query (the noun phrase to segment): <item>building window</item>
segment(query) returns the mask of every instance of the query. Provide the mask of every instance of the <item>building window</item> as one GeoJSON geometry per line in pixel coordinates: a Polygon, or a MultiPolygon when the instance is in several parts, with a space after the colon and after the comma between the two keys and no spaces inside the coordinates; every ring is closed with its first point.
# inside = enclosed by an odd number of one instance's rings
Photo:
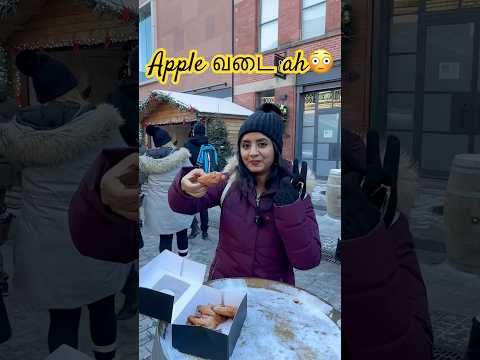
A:
{"type": "Polygon", "coordinates": [[[152,6],[151,1],[139,8],[139,78],[140,82],[146,81],[147,79],[145,76],[145,67],[153,53],[153,42],[152,19],[152,6]]]}
{"type": "Polygon", "coordinates": [[[302,39],[306,39],[318,36],[325,34],[326,12],[326,0],[302,0],[302,39]]]}
{"type": "Polygon", "coordinates": [[[276,48],[278,45],[278,0],[260,0],[260,7],[259,44],[259,48],[261,52],[267,51],[276,48]]]}
{"type": "Polygon", "coordinates": [[[275,97],[274,90],[267,90],[269,91],[264,91],[257,93],[257,107],[260,106],[265,103],[275,103],[275,97]]]}

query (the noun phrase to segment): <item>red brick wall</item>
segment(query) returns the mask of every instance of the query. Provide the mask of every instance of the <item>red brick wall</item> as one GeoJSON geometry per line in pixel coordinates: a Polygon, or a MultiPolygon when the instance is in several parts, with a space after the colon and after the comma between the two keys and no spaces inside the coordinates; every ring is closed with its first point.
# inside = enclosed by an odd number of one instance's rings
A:
{"type": "Polygon", "coordinates": [[[285,0],[283,1],[279,1],[279,18],[278,25],[279,45],[287,44],[288,43],[300,39],[301,19],[301,15],[300,11],[301,5],[302,0],[285,0]]]}
{"type": "Polygon", "coordinates": [[[245,93],[247,94],[235,95],[234,102],[239,105],[243,106],[253,111],[255,110],[256,106],[256,102],[255,93],[245,93]]]}
{"type": "Polygon", "coordinates": [[[332,31],[341,29],[341,0],[327,0],[326,9],[326,31],[327,33],[332,31]]]}
{"type": "Polygon", "coordinates": [[[288,108],[288,114],[286,128],[285,127],[283,142],[284,140],[283,155],[287,160],[293,160],[294,155],[295,141],[295,119],[296,107],[295,109],[296,101],[296,94],[295,87],[291,86],[275,88],[275,94],[276,102],[286,104],[288,108]],[[284,95],[288,95],[287,100],[280,100],[284,95]]]}
{"type": "Polygon", "coordinates": [[[236,54],[252,54],[256,52],[257,44],[258,9],[257,0],[244,0],[235,5],[234,16],[235,16],[234,25],[235,42],[234,49],[236,54]]]}
{"type": "MultiPolygon", "coordinates": [[[[284,49],[263,54],[263,61],[265,65],[272,65],[275,52],[285,52],[287,56],[293,55],[296,50],[303,49],[307,58],[311,51],[321,48],[326,48],[331,52],[335,60],[341,60],[341,0],[327,0],[326,17],[326,35],[319,39],[299,44],[301,36],[301,8],[302,0],[279,0],[279,46],[284,49]]],[[[259,0],[243,0],[235,5],[235,24],[234,28],[235,40],[235,54],[256,53],[258,40],[259,0]]],[[[287,126],[284,137],[284,148],[283,155],[290,160],[294,158],[295,136],[296,91],[293,86],[275,88],[276,102],[287,104],[289,113],[287,126]],[[279,100],[285,93],[288,97],[286,101],[279,100]]],[[[234,86],[275,78],[274,75],[250,74],[234,74],[234,86]]],[[[234,102],[253,110],[255,109],[256,93],[249,93],[234,96],[234,102]]]]}

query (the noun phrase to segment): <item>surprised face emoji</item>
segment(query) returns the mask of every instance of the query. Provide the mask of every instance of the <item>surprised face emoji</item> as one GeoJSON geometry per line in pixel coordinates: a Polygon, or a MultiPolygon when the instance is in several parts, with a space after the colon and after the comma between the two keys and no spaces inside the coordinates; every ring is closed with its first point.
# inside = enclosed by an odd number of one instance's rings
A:
{"type": "Polygon", "coordinates": [[[329,72],[333,65],[333,58],[331,53],[325,49],[319,49],[310,53],[308,60],[311,70],[317,73],[324,73],[329,72]]]}

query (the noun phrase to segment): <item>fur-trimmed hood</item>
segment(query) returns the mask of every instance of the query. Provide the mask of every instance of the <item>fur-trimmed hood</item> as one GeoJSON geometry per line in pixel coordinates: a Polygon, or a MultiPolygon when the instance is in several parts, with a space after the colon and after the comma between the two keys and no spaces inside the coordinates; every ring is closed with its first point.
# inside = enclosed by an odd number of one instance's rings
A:
{"type": "MultiPolygon", "coordinates": [[[[228,159],[227,163],[222,172],[229,175],[231,180],[231,181],[235,181],[238,175],[238,159],[236,155],[228,159]]],[[[310,169],[307,170],[306,189],[306,193],[311,194],[312,193],[316,185],[316,181],[310,169]]]]}
{"type": "Polygon", "coordinates": [[[113,132],[118,130],[124,121],[117,110],[112,105],[102,104],[97,107],[74,118],[70,121],[56,128],[45,130],[39,130],[21,123],[15,118],[8,123],[0,124],[0,153],[13,163],[23,166],[50,166],[74,159],[85,152],[100,148],[112,138],[113,132]]]}
{"type": "Polygon", "coordinates": [[[177,150],[175,150],[165,157],[156,159],[156,158],[146,155],[141,155],[139,158],[139,167],[140,171],[148,175],[152,174],[159,175],[167,173],[177,169],[182,166],[187,162],[189,163],[190,153],[186,148],[182,147],[177,150]]]}

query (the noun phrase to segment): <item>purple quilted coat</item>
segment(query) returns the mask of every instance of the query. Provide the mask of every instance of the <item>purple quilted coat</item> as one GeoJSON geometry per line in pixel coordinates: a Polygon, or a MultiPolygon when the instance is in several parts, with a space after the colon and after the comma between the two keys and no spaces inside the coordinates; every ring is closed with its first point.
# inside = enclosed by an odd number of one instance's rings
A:
{"type": "MultiPolygon", "coordinates": [[[[262,195],[257,209],[255,192],[248,195],[248,199],[241,196],[240,191],[234,183],[229,190],[223,202],[220,223],[219,241],[215,257],[210,270],[210,279],[238,277],[256,277],[278,281],[295,285],[293,269],[307,270],[319,265],[321,257],[321,247],[318,228],[313,207],[309,196],[304,200],[298,200],[294,203],[286,206],[280,207],[273,205],[273,197],[278,187],[273,187],[262,195]],[[255,218],[260,212],[266,222],[260,226],[255,223],[255,218]]],[[[221,196],[228,180],[223,181],[216,186],[209,189],[207,194],[202,199],[197,199],[185,194],[181,189],[180,183],[183,176],[194,168],[183,168],[179,173],[169,189],[169,204],[173,211],[186,214],[195,214],[204,209],[220,205],[221,196]]]]}
{"type": "Polygon", "coordinates": [[[342,336],[346,342],[342,342],[342,358],[349,360],[432,360],[433,337],[428,308],[427,293],[413,245],[407,219],[402,215],[397,222],[387,230],[382,223],[368,234],[360,238],[342,241],[342,336]]]}

